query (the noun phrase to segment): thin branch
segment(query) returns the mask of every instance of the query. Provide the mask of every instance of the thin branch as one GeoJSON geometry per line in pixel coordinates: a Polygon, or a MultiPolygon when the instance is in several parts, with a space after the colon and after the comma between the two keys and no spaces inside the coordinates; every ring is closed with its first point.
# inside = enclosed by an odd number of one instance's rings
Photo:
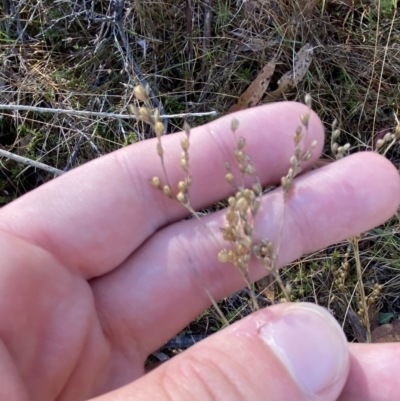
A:
{"type": "MultiPolygon", "coordinates": [[[[87,111],[83,110],[61,109],[47,108],[31,106],[23,105],[4,104],[0,104],[0,110],[9,110],[28,111],[32,111],[40,113],[66,114],[71,115],[76,115],[86,117],[94,116],[107,118],[126,119],[136,119],[136,116],[131,114],[120,114],[101,112],[87,111]]],[[[210,112],[188,113],[165,115],[160,115],[160,119],[181,118],[200,117],[207,116],[214,116],[218,114],[215,110],[210,112]]]]}
{"type": "Polygon", "coordinates": [[[65,172],[37,161],[26,158],[7,151],[0,149],[0,156],[3,156],[15,161],[23,164],[41,169],[46,171],[57,176],[64,174],[65,172]]]}
{"type": "Polygon", "coordinates": [[[366,329],[366,343],[372,343],[371,336],[371,328],[368,310],[367,296],[366,298],[363,282],[363,275],[360,257],[359,246],[359,237],[353,237],[349,239],[353,246],[354,258],[355,258],[358,283],[358,287],[360,296],[361,304],[363,311],[362,319],[366,329]]]}

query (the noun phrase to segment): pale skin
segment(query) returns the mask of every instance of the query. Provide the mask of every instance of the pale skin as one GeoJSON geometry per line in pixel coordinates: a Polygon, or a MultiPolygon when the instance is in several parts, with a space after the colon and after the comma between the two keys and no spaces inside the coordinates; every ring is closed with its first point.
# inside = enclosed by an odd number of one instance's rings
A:
{"type": "MultiPolygon", "coordinates": [[[[400,393],[400,382],[397,374],[400,348],[397,344],[355,345],[337,341],[338,352],[345,354],[345,362],[334,383],[310,396],[301,391],[272,351],[257,336],[257,324],[281,316],[289,306],[279,305],[258,312],[201,343],[145,375],[144,363],[148,355],[155,351],[209,305],[204,286],[216,300],[244,286],[241,277],[233,268],[217,262],[218,245],[196,220],[180,221],[187,213],[183,207],[168,199],[149,185],[149,178],[162,174],[154,140],[131,146],[92,162],[48,183],[0,210],[0,399],[12,401],[75,401],[93,399],[104,401],[119,400],[290,400],[393,401],[400,393]]],[[[279,256],[280,264],[285,264],[307,252],[315,251],[381,224],[396,212],[400,199],[400,181],[396,169],[384,158],[371,152],[354,155],[297,178],[289,199],[279,256]]],[[[280,103],[234,114],[240,122],[239,134],[247,137],[246,150],[252,157],[263,185],[276,183],[286,173],[293,150],[292,134],[299,123],[299,115],[307,110],[305,106],[293,103],[280,103]]],[[[193,130],[191,140],[191,174],[193,178],[192,198],[194,208],[206,206],[229,195],[230,187],[223,183],[224,160],[230,159],[235,140],[229,130],[231,115],[193,130]]],[[[265,196],[256,227],[257,236],[276,240],[282,208],[282,194],[278,191],[265,196]]],[[[179,166],[179,135],[169,135],[163,141],[170,182],[175,185],[183,176],[179,166]]],[[[307,167],[311,167],[319,157],[323,142],[323,128],[317,116],[312,113],[306,145],[315,139],[319,142],[307,167]]],[[[224,221],[222,212],[205,218],[205,224],[216,233],[224,221]]],[[[254,264],[251,279],[259,279],[265,272],[254,264]]],[[[313,329],[322,331],[327,312],[321,312],[322,320],[313,329]]]]}

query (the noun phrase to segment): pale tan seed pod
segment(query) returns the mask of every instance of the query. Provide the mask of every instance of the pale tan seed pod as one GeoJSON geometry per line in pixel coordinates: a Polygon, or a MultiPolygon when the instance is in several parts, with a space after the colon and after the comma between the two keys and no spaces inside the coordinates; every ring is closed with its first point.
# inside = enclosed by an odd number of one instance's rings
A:
{"type": "Polygon", "coordinates": [[[254,200],[255,196],[254,192],[251,190],[247,188],[246,188],[243,194],[246,199],[250,202],[253,200],[254,200]]]}
{"type": "Polygon", "coordinates": [[[190,125],[185,121],[184,123],[184,127],[183,127],[187,137],[188,138],[190,137],[191,129],[190,125]]]}
{"type": "Polygon", "coordinates": [[[340,135],[340,129],[335,129],[332,133],[332,140],[335,141],[340,135]]]}
{"type": "Polygon", "coordinates": [[[298,145],[300,144],[296,144],[294,151],[294,155],[296,156],[299,161],[301,153],[302,150],[300,146],[298,145]]]}
{"type": "Polygon", "coordinates": [[[177,198],[180,203],[185,204],[187,203],[187,198],[185,193],[181,192],[180,191],[177,195],[177,198]]]}
{"type": "Polygon", "coordinates": [[[154,176],[151,180],[151,185],[156,188],[161,188],[161,181],[159,177],[158,176],[154,176]]]}
{"type": "Polygon", "coordinates": [[[223,239],[227,241],[233,241],[235,240],[235,236],[230,226],[226,229],[223,229],[222,231],[223,235],[223,239]]]}
{"type": "Polygon", "coordinates": [[[180,163],[181,166],[184,171],[187,172],[188,170],[188,161],[186,157],[182,157],[180,163]]]}
{"type": "Polygon", "coordinates": [[[232,221],[234,217],[236,214],[232,206],[226,208],[226,218],[229,224],[232,224],[232,221]]]}
{"type": "Polygon", "coordinates": [[[297,127],[295,132],[294,139],[295,144],[301,143],[299,142],[302,140],[303,136],[303,132],[301,127],[299,127],[301,126],[297,127]]]}
{"type": "Polygon", "coordinates": [[[253,234],[253,228],[250,224],[246,223],[245,222],[244,228],[244,232],[246,235],[251,237],[253,234]]]}
{"type": "Polygon", "coordinates": [[[140,107],[138,111],[138,115],[137,117],[141,120],[148,124],[150,124],[151,120],[151,114],[150,110],[146,107],[140,107]]]}
{"type": "Polygon", "coordinates": [[[351,146],[350,143],[346,143],[343,147],[344,151],[348,151],[349,150],[351,146]]]}
{"type": "Polygon", "coordinates": [[[309,121],[309,117],[310,117],[308,113],[303,113],[302,115],[301,113],[300,119],[302,124],[306,127],[308,127],[309,121]]]}
{"type": "Polygon", "coordinates": [[[241,150],[245,147],[246,143],[246,141],[244,137],[240,137],[237,142],[237,147],[240,151],[241,150]]]}
{"type": "Polygon", "coordinates": [[[253,165],[251,164],[246,164],[248,165],[244,166],[244,172],[247,174],[252,176],[256,174],[256,171],[253,165]]]}
{"type": "Polygon", "coordinates": [[[187,182],[183,181],[179,181],[178,185],[178,189],[182,192],[186,193],[188,189],[188,185],[187,182]]]}
{"type": "Polygon", "coordinates": [[[149,100],[148,94],[147,91],[143,85],[139,85],[135,86],[133,91],[136,98],[141,101],[146,102],[149,100]]]}
{"type": "Polygon", "coordinates": [[[271,256],[272,256],[273,252],[273,243],[270,241],[268,241],[266,245],[267,250],[267,254],[271,256]]]}
{"type": "Polygon", "coordinates": [[[235,158],[236,158],[238,162],[243,162],[245,160],[245,156],[243,152],[244,151],[239,150],[235,150],[234,155],[235,153],[235,158]]]}
{"type": "Polygon", "coordinates": [[[164,125],[161,121],[157,121],[154,126],[154,130],[156,134],[156,135],[159,139],[164,133],[164,125]]]}
{"type": "Polygon", "coordinates": [[[246,252],[251,248],[252,244],[252,240],[250,236],[246,235],[241,238],[240,243],[246,248],[246,252]]]}
{"type": "Polygon", "coordinates": [[[238,256],[239,255],[241,256],[245,254],[246,254],[247,250],[247,248],[243,245],[239,243],[236,248],[236,252],[238,256]]]}
{"type": "Polygon", "coordinates": [[[335,131],[338,124],[338,120],[336,119],[334,119],[334,120],[331,127],[332,132],[333,132],[335,131]]]}
{"type": "Polygon", "coordinates": [[[261,205],[261,203],[260,199],[255,199],[252,203],[251,207],[251,211],[254,217],[255,214],[256,215],[261,205]]]}
{"type": "Polygon", "coordinates": [[[226,180],[229,184],[233,185],[234,181],[234,178],[233,174],[229,172],[229,174],[228,172],[225,176],[226,180]]]}
{"type": "Polygon", "coordinates": [[[232,132],[236,132],[236,131],[238,128],[239,124],[239,120],[235,118],[233,118],[231,122],[231,128],[232,132]]]}
{"type": "Polygon", "coordinates": [[[312,105],[312,99],[311,95],[307,93],[305,96],[305,103],[307,106],[307,107],[311,109],[312,105]]]}
{"type": "Polygon", "coordinates": [[[281,185],[285,191],[286,190],[289,188],[290,184],[290,181],[286,176],[281,178],[281,185]]]}
{"type": "Polygon", "coordinates": [[[334,142],[331,147],[332,151],[335,153],[337,152],[339,147],[338,143],[334,142]]]}
{"type": "Polygon", "coordinates": [[[297,166],[295,170],[294,171],[294,176],[296,176],[300,174],[303,170],[301,166],[297,166]]]}
{"type": "Polygon", "coordinates": [[[378,141],[377,139],[376,146],[376,150],[378,150],[384,145],[385,141],[383,139],[379,139],[378,141]]]}
{"type": "Polygon", "coordinates": [[[138,111],[136,107],[134,105],[130,104],[127,107],[128,112],[129,114],[137,116],[138,115],[138,111]]]}
{"type": "Polygon", "coordinates": [[[163,187],[163,191],[164,195],[170,198],[172,198],[173,197],[171,189],[169,186],[170,185],[165,184],[163,187]]]}
{"type": "Polygon", "coordinates": [[[251,255],[247,253],[247,255],[246,253],[243,257],[243,262],[244,264],[248,264],[250,260],[251,256],[251,255]]]}
{"type": "Polygon", "coordinates": [[[258,196],[262,194],[262,187],[259,182],[257,182],[252,185],[252,188],[255,194],[258,196]]]}
{"type": "Polygon", "coordinates": [[[233,250],[229,250],[228,253],[228,259],[231,263],[234,262],[234,261],[236,258],[235,252],[233,250]]]}
{"type": "Polygon", "coordinates": [[[391,132],[390,134],[389,132],[385,134],[384,138],[383,138],[385,142],[389,142],[391,139],[391,132]]]}
{"type": "Polygon", "coordinates": [[[235,206],[235,210],[242,212],[246,211],[249,205],[248,206],[248,202],[245,197],[240,197],[237,201],[236,205],[235,206]]]}
{"type": "Polygon", "coordinates": [[[231,232],[232,228],[230,224],[228,223],[224,223],[224,226],[220,228],[220,229],[222,233],[231,232]]]}
{"type": "Polygon", "coordinates": [[[218,253],[218,261],[222,263],[226,263],[229,262],[229,254],[227,250],[225,248],[218,253]]]}
{"type": "Polygon", "coordinates": [[[239,217],[237,213],[233,210],[232,209],[228,209],[226,213],[226,218],[230,225],[235,226],[237,225],[239,221],[239,217]]]}
{"type": "Polygon", "coordinates": [[[231,207],[234,207],[236,204],[236,198],[232,196],[231,195],[228,199],[228,202],[231,207]]]}
{"type": "Polygon", "coordinates": [[[307,161],[310,160],[313,155],[313,152],[310,150],[308,150],[304,155],[302,158],[303,161],[307,161]]]}
{"type": "Polygon", "coordinates": [[[263,259],[263,263],[264,267],[268,270],[271,270],[272,266],[272,262],[271,258],[267,257],[264,257],[263,259]]]}
{"type": "Polygon", "coordinates": [[[252,251],[255,256],[259,258],[260,256],[261,258],[261,245],[257,244],[256,244],[252,247],[252,251]]]}
{"type": "Polygon", "coordinates": [[[189,148],[189,141],[187,137],[186,137],[181,140],[181,146],[183,150],[187,152],[189,148]]]}
{"type": "Polygon", "coordinates": [[[155,123],[159,121],[160,121],[160,114],[159,109],[155,109],[154,111],[153,118],[155,123]]]}

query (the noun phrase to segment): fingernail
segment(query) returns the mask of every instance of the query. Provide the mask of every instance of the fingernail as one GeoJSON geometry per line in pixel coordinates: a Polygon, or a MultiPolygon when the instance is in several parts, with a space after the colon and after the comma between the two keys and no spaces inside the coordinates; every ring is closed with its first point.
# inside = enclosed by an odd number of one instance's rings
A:
{"type": "Polygon", "coordinates": [[[303,303],[290,305],[278,316],[273,318],[260,328],[260,335],[264,342],[269,346],[285,367],[304,393],[312,395],[317,394],[334,384],[348,367],[348,351],[346,339],[339,325],[329,313],[316,305],[303,303]]]}

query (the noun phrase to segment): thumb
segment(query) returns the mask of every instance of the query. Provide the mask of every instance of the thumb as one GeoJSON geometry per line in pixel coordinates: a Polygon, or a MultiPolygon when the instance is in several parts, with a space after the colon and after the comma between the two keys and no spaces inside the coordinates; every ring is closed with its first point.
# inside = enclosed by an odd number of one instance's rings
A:
{"type": "Polygon", "coordinates": [[[190,401],[194,400],[209,401],[288,401],[301,401],[305,400],[322,401],[333,401],[337,399],[346,381],[349,368],[349,355],[347,342],[343,333],[335,319],[324,309],[312,304],[297,304],[285,303],[259,311],[218,333],[164,364],[133,383],[96,399],[98,401],[127,400],[134,396],[135,401],[190,401]]]}

